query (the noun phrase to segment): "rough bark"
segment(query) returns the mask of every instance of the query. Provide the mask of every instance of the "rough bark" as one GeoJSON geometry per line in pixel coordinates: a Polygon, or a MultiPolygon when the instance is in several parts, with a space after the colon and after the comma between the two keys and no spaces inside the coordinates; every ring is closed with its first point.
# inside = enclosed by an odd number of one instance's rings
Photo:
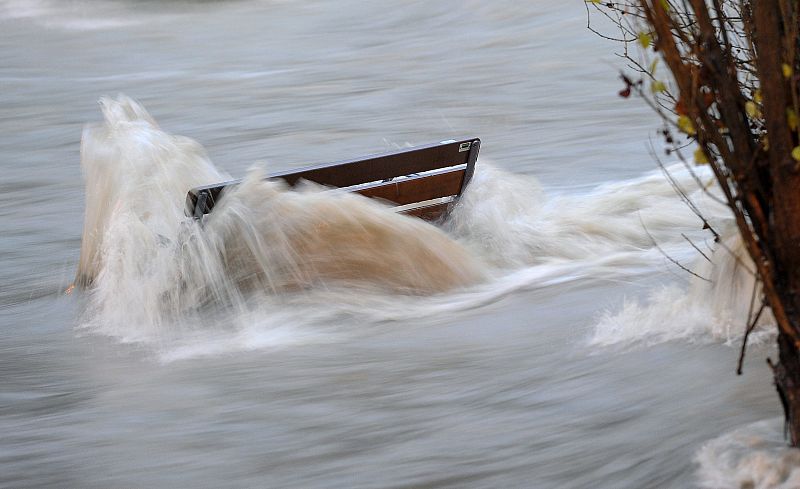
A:
{"type": "Polygon", "coordinates": [[[800,431],[800,353],[794,341],[790,338],[783,334],[779,334],[778,341],[779,357],[780,361],[774,368],[774,378],[776,387],[784,409],[787,433],[793,446],[798,446],[800,431]]]}
{"type": "MultiPolygon", "coordinates": [[[[779,69],[786,58],[785,33],[780,6],[776,1],[756,0],[753,6],[753,16],[755,27],[756,65],[764,100],[763,106],[764,120],[770,143],[767,161],[771,178],[771,220],[767,223],[769,232],[766,240],[773,256],[773,280],[778,297],[773,298],[771,302],[779,301],[784,310],[789,330],[800,331],[800,175],[797,162],[790,156],[795,143],[792,131],[787,123],[787,108],[791,107],[791,90],[788,79],[782,75],[779,69]]],[[[788,431],[792,444],[797,446],[800,441],[800,364],[797,335],[793,337],[782,331],[778,338],[779,362],[774,371],[774,379],[783,404],[788,431]]]]}

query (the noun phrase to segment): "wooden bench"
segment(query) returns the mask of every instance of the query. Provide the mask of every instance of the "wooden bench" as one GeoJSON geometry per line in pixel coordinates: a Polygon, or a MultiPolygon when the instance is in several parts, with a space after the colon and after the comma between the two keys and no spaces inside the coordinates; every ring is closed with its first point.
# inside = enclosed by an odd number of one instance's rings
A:
{"type": "MultiPolygon", "coordinates": [[[[450,140],[428,145],[404,149],[393,152],[298,169],[269,175],[267,179],[283,179],[290,187],[303,180],[358,193],[367,197],[381,199],[390,202],[397,212],[432,221],[441,218],[459,197],[472,177],[480,146],[480,140],[476,138],[457,140],[450,140]]],[[[188,193],[186,201],[186,215],[199,219],[208,214],[222,197],[227,189],[238,184],[240,179],[191,189],[188,193]]]]}

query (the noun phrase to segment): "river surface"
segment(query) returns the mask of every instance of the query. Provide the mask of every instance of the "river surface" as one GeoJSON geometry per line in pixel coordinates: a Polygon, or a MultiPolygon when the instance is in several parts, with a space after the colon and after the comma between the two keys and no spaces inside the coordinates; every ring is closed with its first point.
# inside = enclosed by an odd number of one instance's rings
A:
{"type": "MultiPolygon", "coordinates": [[[[621,99],[615,46],[588,33],[583,2],[530,2],[112,1],[1,0],[0,10],[0,487],[143,487],[440,487],[603,488],[798,487],[798,455],[782,447],[780,408],[764,358],[774,354],[768,324],[756,336],[741,377],[734,374],[751,288],[673,191],[648,151],[647,139],[657,140],[658,119],[639,101],[621,99]],[[395,290],[366,271],[356,284],[317,279],[309,288],[225,293],[225,299],[165,305],[166,295],[226,277],[227,269],[187,279],[174,262],[208,265],[173,249],[188,225],[179,216],[187,183],[201,175],[243,176],[256,161],[269,172],[459,137],[480,137],[483,142],[476,178],[443,232],[408,222],[379,207],[313,192],[297,197],[269,188],[269,199],[297,210],[282,216],[251,216],[241,228],[269,236],[328,216],[363,215],[394,239],[425,249],[397,272],[397,283],[421,277],[439,265],[474,273],[468,284],[433,292],[423,286],[395,290]],[[96,284],[64,294],[77,274],[85,212],[111,210],[96,284]],[[157,122],[136,125],[141,132],[115,132],[96,101],[119,93],[137,100],[157,122]],[[107,198],[92,173],[107,159],[125,158],[113,175],[117,193],[107,198]],[[186,166],[182,176],[147,173],[179,157],[186,166]],[[713,281],[713,286],[691,277],[666,258],[665,253],[713,281]],[[143,133],[156,148],[174,148],[157,158],[142,150],[143,133]],[[207,150],[181,147],[171,135],[191,137],[207,150]],[[681,233],[710,255],[715,265],[705,264],[681,233]],[[81,134],[87,122],[99,133],[86,132],[81,163],[81,134]]],[[[667,159],[673,174],[719,229],[729,232],[730,218],[678,163],[667,159]]],[[[408,259],[375,246],[359,249],[371,263],[408,259]]],[[[346,235],[327,240],[333,251],[361,246],[346,235]]],[[[250,251],[248,255],[269,273],[272,258],[250,251]]],[[[124,96],[101,108],[127,106],[124,96]]]]}

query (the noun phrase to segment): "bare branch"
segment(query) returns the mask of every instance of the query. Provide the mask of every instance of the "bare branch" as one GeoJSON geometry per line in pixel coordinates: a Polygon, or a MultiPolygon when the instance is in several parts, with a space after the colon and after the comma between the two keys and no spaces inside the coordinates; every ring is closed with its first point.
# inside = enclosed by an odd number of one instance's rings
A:
{"type": "Polygon", "coordinates": [[[661,254],[671,262],[677,266],[684,271],[704,281],[711,283],[711,280],[700,275],[683,265],[675,259],[670,256],[663,250],[649,231],[643,221],[639,213],[639,219],[643,229],[650,239],[652,243],[661,254]]]}

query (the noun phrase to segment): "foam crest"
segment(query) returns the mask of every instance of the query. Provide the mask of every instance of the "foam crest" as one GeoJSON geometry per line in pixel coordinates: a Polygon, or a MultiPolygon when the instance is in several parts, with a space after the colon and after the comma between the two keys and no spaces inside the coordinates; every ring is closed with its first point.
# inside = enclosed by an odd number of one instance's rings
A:
{"type": "MultiPolygon", "coordinates": [[[[628,253],[632,263],[643,259],[656,243],[665,248],[683,250],[687,245],[680,232],[698,237],[702,235],[702,222],[693,215],[660,173],[653,173],[635,180],[603,185],[588,193],[545,196],[535,178],[505,173],[482,162],[470,186],[453,213],[447,229],[480,251],[495,264],[505,267],[515,267],[557,261],[591,261],[621,253],[628,253]]],[[[708,205],[708,211],[715,216],[725,211],[711,203],[698,188],[694,177],[679,164],[668,169],[680,185],[708,205]]],[[[708,180],[711,175],[700,175],[708,180]]]]}
{"type": "Polygon", "coordinates": [[[783,419],[775,419],[757,422],[733,431],[707,443],[696,453],[695,461],[699,466],[697,472],[698,482],[701,487],[712,489],[741,488],[764,489],[788,489],[800,487],[800,450],[788,447],[783,436],[783,419]]]}
{"type": "Polygon", "coordinates": [[[303,289],[331,281],[351,287],[368,287],[408,294],[430,294],[468,285],[479,279],[481,274],[474,258],[441,231],[418,219],[395,214],[383,205],[354,194],[328,190],[309,183],[294,191],[288,191],[281,183],[265,181],[259,171],[252,171],[242,185],[230,193],[205,223],[208,235],[214,237],[216,248],[221,252],[229,274],[237,284],[273,291],[303,289]]]}
{"type": "MultiPolygon", "coordinates": [[[[81,164],[86,184],[86,207],[81,252],[76,281],[82,284],[91,283],[109,260],[103,258],[103,253],[114,253],[113,246],[104,246],[105,240],[124,240],[128,237],[142,245],[149,241],[167,241],[176,239],[180,225],[184,221],[182,196],[188,188],[222,180],[227,177],[215,168],[200,145],[191,139],[169,135],[160,130],[154,121],[140,105],[124,95],[115,100],[103,98],[100,102],[105,120],[104,124],[89,124],[83,131],[81,143],[81,164]],[[108,232],[113,225],[117,232],[108,232]]],[[[142,248],[145,253],[155,247],[142,248]]],[[[132,250],[126,256],[138,254],[132,250]]]]}
{"type": "MultiPolygon", "coordinates": [[[[759,306],[760,288],[755,281],[754,266],[732,222],[722,223],[723,234],[719,243],[715,244],[712,253],[707,253],[708,260],[700,255],[695,257],[694,271],[697,277],[681,271],[690,279],[687,286],[671,285],[658,288],[642,300],[626,300],[620,311],[603,313],[589,342],[598,346],[622,345],[627,346],[639,343],[649,345],[674,340],[735,342],[742,337],[748,324],[748,317],[754,317],[759,306]]],[[[759,319],[755,331],[748,341],[757,343],[770,339],[773,334],[774,319],[767,308],[759,319]]]]}

